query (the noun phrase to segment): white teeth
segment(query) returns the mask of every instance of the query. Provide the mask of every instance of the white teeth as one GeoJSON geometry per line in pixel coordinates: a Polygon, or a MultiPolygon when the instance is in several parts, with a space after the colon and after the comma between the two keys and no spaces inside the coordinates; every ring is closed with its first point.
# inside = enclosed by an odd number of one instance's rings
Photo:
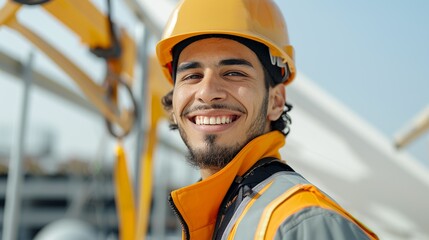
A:
{"type": "Polygon", "coordinates": [[[219,117],[221,116],[214,117],[200,116],[196,116],[195,119],[195,124],[200,125],[212,125],[227,124],[232,122],[232,118],[229,116],[225,116],[219,117]]]}
{"type": "Polygon", "coordinates": [[[216,124],[221,124],[221,121],[220,117],[217,117],[216,120],[216,124]]]}

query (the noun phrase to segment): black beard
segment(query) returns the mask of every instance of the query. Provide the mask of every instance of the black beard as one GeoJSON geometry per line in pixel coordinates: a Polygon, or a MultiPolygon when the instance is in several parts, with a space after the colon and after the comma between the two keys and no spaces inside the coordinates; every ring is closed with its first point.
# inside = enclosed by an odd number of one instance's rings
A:
{"type": "Polygon", "coordinates": [[[215,143],[217,136],[210,134],[205,137],[205,141],[207,145],[207,148],[203,150],[194,150],[190,148],[187,156],[186,157],[187,161],[193,166],[201,169],[204,168],[216,169],[220,169],[227,165],[237,154],[241,149],[243,147],[237,144],[234,146],[222,147],[216,144],[215,143]]]}
{"type": "Polygon", "coordinates": [[[207,146],[204,150],[193,149],[188,143],[187,135],[180,127],[178,128],[181,136],[187,146],[189,151],[186,157],[189,164],[200,169],[206,168],[219,170],[227,165],[238,153],[245,145],[255,138],[265,133],[265,126],[267,118],[268,98],[268,90],[262,103],[258,116],[250,127],[247,131],[247,138],[245,142],[241,145],[238,143],[232,146],[220,146],[216,144],[216,140],[217,136],[213,134],[206,135],[204,140],[207,146]]]}

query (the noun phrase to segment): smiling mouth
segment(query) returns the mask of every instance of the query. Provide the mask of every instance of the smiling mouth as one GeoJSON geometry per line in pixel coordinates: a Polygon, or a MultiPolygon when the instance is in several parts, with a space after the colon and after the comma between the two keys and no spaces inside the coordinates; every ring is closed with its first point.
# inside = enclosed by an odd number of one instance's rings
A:
{"type": "Polygon", "coordinates": [[[227,116],[196,116],[191,119],[191,121],[195,123],[197,125],[219,125],[232,123],[238,119],[238,116],[236,115],[229,115],[227,116]]]}

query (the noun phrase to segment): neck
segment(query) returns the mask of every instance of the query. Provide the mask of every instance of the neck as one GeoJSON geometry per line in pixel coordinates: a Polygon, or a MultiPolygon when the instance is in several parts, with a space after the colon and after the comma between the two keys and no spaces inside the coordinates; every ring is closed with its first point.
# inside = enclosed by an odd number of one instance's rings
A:
{"type": "Polygon", "coordinates": [[[220,170],[221,169],[214,169],[207,168],[203,169],[200,169],[200,174],[203,180],[211,176],[220,170]]]}

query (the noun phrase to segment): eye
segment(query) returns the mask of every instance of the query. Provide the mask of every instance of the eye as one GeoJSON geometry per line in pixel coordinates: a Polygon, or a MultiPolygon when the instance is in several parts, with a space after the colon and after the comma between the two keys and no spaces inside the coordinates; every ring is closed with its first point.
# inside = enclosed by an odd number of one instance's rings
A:
{"type": "Polygon", "coordinates": [[[240,71],[229,71],[225,73],[224,76],[228,76],[233,77],[239,76],[240,77],[246,76],[248,75],[240,71]]]}
{"type": "Polygon", "coordinates": [[[187,74],[180,78],[181,81],[198,80],[201,79],[203,76],[201,74],[197,74],[193,73],[191,74],[187,74]]]}

